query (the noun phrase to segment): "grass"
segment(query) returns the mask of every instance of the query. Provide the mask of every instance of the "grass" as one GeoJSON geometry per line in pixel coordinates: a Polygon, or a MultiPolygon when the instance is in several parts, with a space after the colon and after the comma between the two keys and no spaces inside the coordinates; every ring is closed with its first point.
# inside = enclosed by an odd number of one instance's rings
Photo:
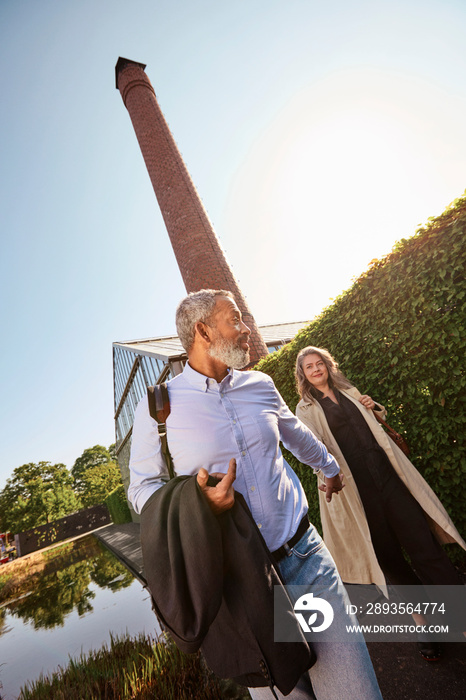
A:
{"type": "Polygon", "coordinates": [[[134,638],[127,635],[111,638],[110,647],[104,645],[99,651],[92,651],[76,660],[71,660],[65,669],[59,667],[57,671],[48,676],[42,675],[36,682],[28,682],[21,690],[17,700],[108,700],[245,700],[250,698],[247,690],[231,682],[217,679],[206,667],[200,654],[186,655],[179,651],[171,641],[164,639],[154,639],[142,634],[134,638]]]}

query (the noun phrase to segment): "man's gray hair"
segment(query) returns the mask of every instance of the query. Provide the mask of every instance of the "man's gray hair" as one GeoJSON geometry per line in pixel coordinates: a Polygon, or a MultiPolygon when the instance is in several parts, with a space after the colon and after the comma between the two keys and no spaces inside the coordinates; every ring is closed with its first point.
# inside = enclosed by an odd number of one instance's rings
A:
{"type": "Polygon", "coordinates": [[[190,351],[194,342],[195,334],[195,324],[201,321],[208,323],[211,318],[218,297],[228,297],[234,301],[234,297],[231,292],[224,290],[203,289],[197,292],[193,292],[187,295],[179,304],[176,311],[176,327],[178,336],[186,352],[190,351]]]}

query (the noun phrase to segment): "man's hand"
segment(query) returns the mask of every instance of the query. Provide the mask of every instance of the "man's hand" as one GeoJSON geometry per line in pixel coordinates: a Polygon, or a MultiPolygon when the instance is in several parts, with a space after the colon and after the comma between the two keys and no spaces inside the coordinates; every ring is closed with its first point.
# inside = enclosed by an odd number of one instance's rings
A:
{"type": "Polygon", "coordinates": [[[197,476],[197,481],[203,493],[206,498],[213,513],[217,515],[231,508],[234,503],[234,492],[233,483],[236,478],[236,461],[233,457],[229,463],[229,467],[226,474],[220,473],[212,473],[211,476],[221,480],[214,486],[208,486],[207,483],[209,476],[208,472],[202,467],[197,476]]]}
{"type": "Polygon", "coordinates": [[[331,501],[333,493],[337,494],[343,489],[345,485],[343,482],[343,476],[340,471],[336,476],[330,478],[325,476],[325,485],[319,485],[318,489],[326,493],[326,501],[329,502],[331,501]]]}

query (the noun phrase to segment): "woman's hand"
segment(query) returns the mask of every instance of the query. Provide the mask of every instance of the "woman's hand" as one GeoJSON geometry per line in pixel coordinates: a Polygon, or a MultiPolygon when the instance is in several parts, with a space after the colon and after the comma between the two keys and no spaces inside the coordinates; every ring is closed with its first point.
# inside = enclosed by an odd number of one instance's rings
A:
{"type": "Polygon", "coordinates": [[[370,409],[368,410],[373,410],[376,404],[375,403],[371,397],[367,395],[362,395],[359,399],[359,400],[365,408],[370,409]]]}

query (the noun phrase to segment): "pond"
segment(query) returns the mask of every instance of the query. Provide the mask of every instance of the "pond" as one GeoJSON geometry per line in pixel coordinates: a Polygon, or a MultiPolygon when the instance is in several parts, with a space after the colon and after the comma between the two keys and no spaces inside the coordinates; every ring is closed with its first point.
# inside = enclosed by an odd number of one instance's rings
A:
{"type": "Polygon", "coordinates": [[[97,650],[104,644],[110,645],[110,635],[116,636],[126,633],[135,636],[141,632],[153,634],[157,624],[147,591],[118,560],[90,534],[81,539],[65,562],[61,559],[59,568],[41,577],[40,583],[14,601],[0,607],[0,697],[4,700],[15,700],[25,682],[37,680],[41,673],[48,674],[60,667],[66,667],[70,657],[76,658],[92,649],[97,650]]]}

